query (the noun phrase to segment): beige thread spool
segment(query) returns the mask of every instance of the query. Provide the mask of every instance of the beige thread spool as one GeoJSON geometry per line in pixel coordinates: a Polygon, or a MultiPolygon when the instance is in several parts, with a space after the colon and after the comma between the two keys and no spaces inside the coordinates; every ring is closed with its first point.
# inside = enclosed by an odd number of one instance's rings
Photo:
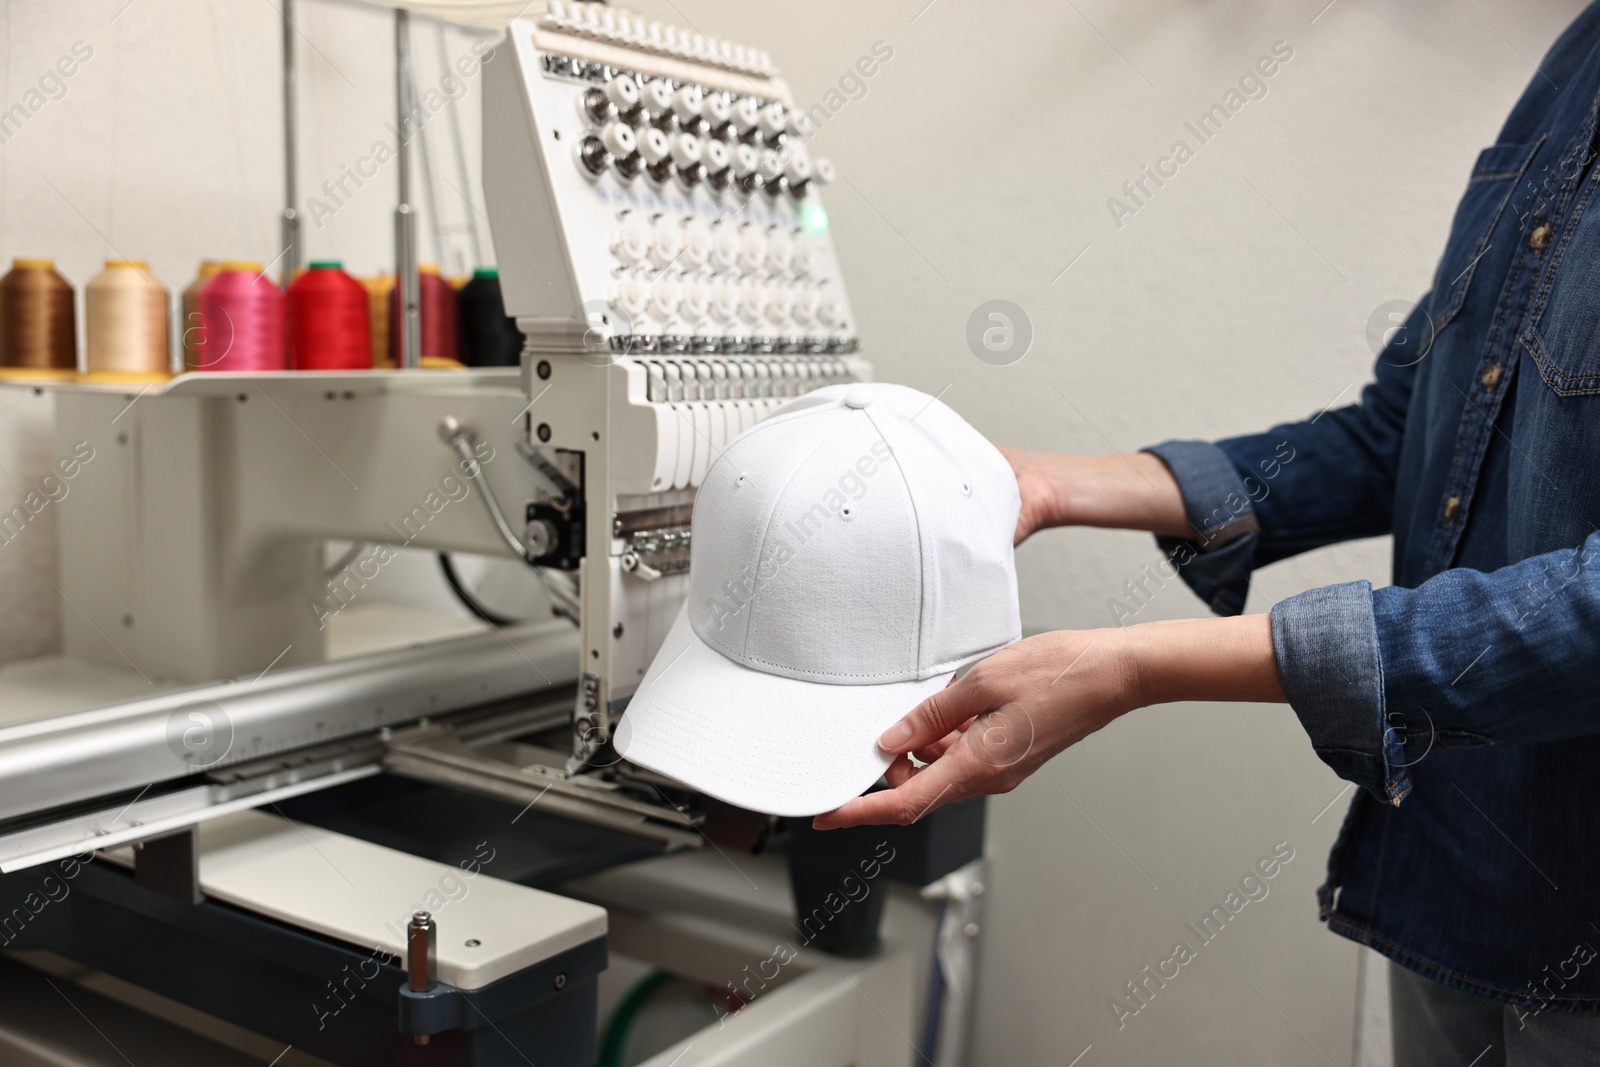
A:
{"type": "Polygon", "coordinates": [[[152,381],[170,377],[167,290],[153,277],[146,262],[135,260],[106,260],[105,269],[86,286],[86,377],[91,379],[152,381]]]}

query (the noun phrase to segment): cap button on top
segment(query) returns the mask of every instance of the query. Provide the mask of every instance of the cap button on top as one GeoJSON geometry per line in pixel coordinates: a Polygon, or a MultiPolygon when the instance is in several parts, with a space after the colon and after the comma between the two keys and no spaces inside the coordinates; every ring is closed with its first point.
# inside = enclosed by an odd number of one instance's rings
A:
{"type": "Polygon", "coordinates": [[[874,397],[870,390],[858,388],[848,391],[842,400],[847,407],[854,409],[862,409],[870,405],[874,397]]]}

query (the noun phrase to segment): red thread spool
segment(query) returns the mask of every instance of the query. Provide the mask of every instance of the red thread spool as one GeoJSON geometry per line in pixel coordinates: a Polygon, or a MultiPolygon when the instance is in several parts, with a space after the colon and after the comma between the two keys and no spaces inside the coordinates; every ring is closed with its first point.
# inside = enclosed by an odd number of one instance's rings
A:
{"type": "Polygon", "coordinates": [[[359,370],[372,368],[371,327],[366,287],[343,270],[339,261],[315,261],[289,287],[286,297],[290,345],[290,366],[296,370],[359,370]]]}
{"type": "Polygon", "coordinates": [[[202,289],[198,300],[201,327],[196,336],[195,370],[241,372],[276,371],[287,369],[284,348],[284,298],[277,286],[263,275],[260,262],[224,261],[218,273],[202,289]]]}
{"type": "MultiPolygon", "coordinates": [[[[457,293],[442,276],[437,265],[423,264],[419,266],[420,326],[421,343],[419,355],[424,366],[459,366],[457,293]]],[[[391,323],[391,357],[397,367],[401,364],[400,347],[400,312],[399,289],[397,284],[390,297],[391,323]]]]}

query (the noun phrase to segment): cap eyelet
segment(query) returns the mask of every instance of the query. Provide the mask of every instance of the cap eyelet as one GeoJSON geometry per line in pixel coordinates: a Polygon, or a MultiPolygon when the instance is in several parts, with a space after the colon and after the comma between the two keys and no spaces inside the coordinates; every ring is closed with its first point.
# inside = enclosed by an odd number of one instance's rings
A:
{"type": "Polygon", "coordinates": [[[736,478],[734,483],[735,487],[742,487],[748,480],[748,473],[742,471],[736,478]]]}
{"type": "Polygon", "coordinates": [[[845,504],[840,511],[840,516],[843,521],[850,521],[853,517],[854,512],[851,505],[845,504]]]}
{"type": "Polygon", "coordinates": [[[972,496],[972,489],[971,484],[967,482],[963,482],[960,487],[961,493],[965,496],[972,496]]]}

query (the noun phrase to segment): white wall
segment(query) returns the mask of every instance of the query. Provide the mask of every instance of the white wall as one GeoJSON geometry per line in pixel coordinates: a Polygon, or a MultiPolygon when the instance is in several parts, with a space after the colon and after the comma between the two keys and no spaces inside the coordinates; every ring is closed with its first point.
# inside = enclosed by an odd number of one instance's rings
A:
{"type": "MultiPolygon", "coordinates": [[[[982,4],[964,0],[742,4],[724,0],[648,0],[646,13],[769,46],[804,104],[816,102],[879,39],[895,54],[818,135],[811,148],[834,158],[843,177],[826,198],[869,353],[882,376],[937,393],[997,441],[1075,451],[1129,449],[1171,436],[1215,436],[1306,415],[1352,395],[1368,375],[1367,319],[1386,300],[1416,297],[1426,282],[1475,151],[1490,141],[1537,58],[1580,5],[1572,0],[1484,0],[1397,5],[1249,0],[982,4]],[[1295,57],[1135,215],[1114,226],[1105,201],[1170,147],[1277,40],[1290,43],[1295,57]],[[968,314],[993,297],[1024,307],[1036,332],[1031,352],[1008,368],[980,363],[964,341],[968,314]]],[[[1340,782],[1315,759],[1287,709],[1211,705],[1161,708],[1131,716],[1069,752],[991,810],[992,879],[974,1064],[1066,1063],[1101,1064],[1349,1063],[1356,949],[1319,927],[1312,894],[1343,807],[1340,782]],[[1106,1003],[1279,840],[1296,853],[1272,887],[1120,1032],[1106,1003]]],[[[107,255],[145,256],[168,284],[181,288],[201,254],[273,258],[279,193],[275,15],[271,4],[138,1],[111,22],[124,0],[65,5],[9,3],[2,96],[8,104],[79,38],[95,47],[94,59],[0,151],[0,256],[54,254],[79,286],[107,255]]],[[[388,21],[356,7],[299,0],[306,88],[303,180],[314,187],[380,137],[391,106],[388,21]]],[[[1156,556],[1140,535],[1077,531],[1045,534],[1021,551],[1025,622],[1035,629],[1108,625],[1107,603],[1156,556]]],[[[37,652],[53,622],[47,525],[0,549],[0,660],[37,652]]],[[[1316,553],[1260,574],[1251,610],[1308,587],[1361,576],[1386,580],[1387,541],[1316,553]]],[[[388,259],[389,187],[369,186],[308,244],[368,272],[388,259]]],[[[50,459],[39,442],[45,400],[0,393],[0,502],[10,502],[50,459]]],[[[1197,614],[1200,604],[1175,583],[1155,595],[1140,620],[1197,614]]]]}

